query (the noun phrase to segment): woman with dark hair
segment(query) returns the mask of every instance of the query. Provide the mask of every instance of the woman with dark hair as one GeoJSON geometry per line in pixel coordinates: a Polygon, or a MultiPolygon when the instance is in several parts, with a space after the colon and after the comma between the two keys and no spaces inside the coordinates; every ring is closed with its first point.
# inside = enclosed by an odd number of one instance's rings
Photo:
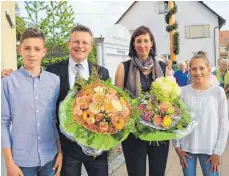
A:
{"type": "MultiPolygon", "coordinates": [[[[130,44],[129,55],[131,59],[125,62],[121,63],[118,67],[115,78],[115,85],[121,88],[125,88],[131,92],[133,96],[138,97],[140,93],[139,87],[141,86],[142,91],[149,91],[152,83],[156,78],[164,76],[160,64],[155,60],[156,46],[155,41],[152,32],[146,26],[141,26],[136,29],[131,38],[130,44]]],[[[149,162],[149,176],[164,176],[165,174],[166,164],[168,155],[169,143],[168,141],[159,142],[158,146],[156,142],[149,142],[141,140],[137,138],[131,133],[128,137],[122,144],[123,151],[125,157],[128,174],[130,176],[142,176],[146,175],[146,157],[148,154],[149,162]]]]}

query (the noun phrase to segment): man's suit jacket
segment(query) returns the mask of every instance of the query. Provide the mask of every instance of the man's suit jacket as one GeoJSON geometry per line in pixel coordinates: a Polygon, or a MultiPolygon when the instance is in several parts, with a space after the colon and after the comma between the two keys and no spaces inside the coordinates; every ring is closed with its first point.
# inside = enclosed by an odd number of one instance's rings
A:
{"type": "MultiPolygon", "coordinates": [[[[60,79],[60,91],[59,96],[57,102],[56,108],[57,120],[57,128],[60,134],[61,134],[59,128],[59,118],[58,113],[59,107],[59,103],[64,100],[70,89],[69,81],[68,68],[69,59],[64,61],[63,61],[59,63],[54,64],[47,66],[46,71],[48,71],[57,75],[60,79]]],[[[93,64],[92,65],[89,61],[88,63],[89,69],[89,73],[90,75],[92,71],[92,67],[94,66],[98,67],[98,73],[100,76],[102,80],[107,80],[109,77],[109,73],[107,69],[103,67],[93,64]]],[[[63,135],[60,135],[61,138],[63,138],[63,135]]]]}
{"type": "Polygon", "coordinates": [[[159,63],[163,72],[163,73],[165,77],[166,69],[166,63],[162,61],[159,61],[159,63]]]}

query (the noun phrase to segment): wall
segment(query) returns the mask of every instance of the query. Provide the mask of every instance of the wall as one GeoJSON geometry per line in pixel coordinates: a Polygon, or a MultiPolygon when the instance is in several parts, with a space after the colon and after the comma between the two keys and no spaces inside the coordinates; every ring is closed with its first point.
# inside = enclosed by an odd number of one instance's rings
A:
{"type": "Polygon", "coordinates": [[[11,1],[6,1],[8,2],[1,2],[1,22],[2,20],[1,27],[1,69],[10,68],[14,69],[14,71],[17,67],[16,47],[16,28],[11,28],[7,20],[5,12],[7,9],[12,19],[12,20],[15,27],[15,2],[11,1]]]}
{"type": "MultiPolygon", "coordinates": [[[[214,49],[214,35],[213,31],[215,26],[218,26],[218,17],[203,5],[199,2],[187,2],[175,1],[178,7],[178,11],[176,16],[176,20],[179,26],[178,26],[180,34],[180,53],[177,57],[177,61],[182,60],[186,60],[191,58],[193,52],[197,52],[198,50],[202,50],[208,53],[209,59],[213,65],[215,64],[214,49]],[[210,24],[210,38],[192,39],[185,39],[185,25],[195,25],[197,24],[210,24]]],[[[119,22],[119,24],[123,25],[129,30],[133,30],[142,25],[148,26],[153,33],[156,41],[157,53],[160,54],[169,54],[169,33],[166,32],[165,13],[159,15],[159,5],[158,1],[150,2],[137,2],[126,14],[119,22]]],[[[217,28],[215,37],[216,43],[216,51],[217,59],[219,56],[219,43],[218,30],[217,28]]]]}

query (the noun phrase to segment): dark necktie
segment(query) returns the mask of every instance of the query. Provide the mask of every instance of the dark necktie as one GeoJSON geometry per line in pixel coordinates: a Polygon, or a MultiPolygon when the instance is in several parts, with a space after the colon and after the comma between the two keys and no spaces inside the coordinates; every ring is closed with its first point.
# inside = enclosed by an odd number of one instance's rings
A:
{"type": "Polygon", "coordinates": [[[75,72],[76,70],[75,74],[76,72],[75,79],[76,80],[82,76],[81,74],[82,68],[83,70],[82,64],[76,64],[75,67],[75,72]]]}

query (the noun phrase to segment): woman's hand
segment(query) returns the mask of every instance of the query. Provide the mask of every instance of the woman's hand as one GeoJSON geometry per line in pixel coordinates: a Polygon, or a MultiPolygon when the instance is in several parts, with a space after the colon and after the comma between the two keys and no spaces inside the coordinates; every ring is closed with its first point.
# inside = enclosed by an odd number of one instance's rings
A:
{"type": "Polygon", "coordinates": [[[220,171],[219,170],[220,160],[220,156],[215,154],[212,154],[206,162],[207,165],[210,161],[211,163],[211,168],[210,168],[213,173],[220,171]]]}
{"type": "Polygon", "coordinates": [[[54,167],[53,165],[53,170],[57,170],[56,171],[54,176],[60,176],[60,174],[62,166],[63,155],[62,152],[58,152],[55,162],[54,167]]]}
{"type": "Polygon", "coordinates": [[[185,152],[179,147],[175,149],[180,159],[180,163],[183,169],[186,167],[188,167],[188,165],[185,158],[186,157],[192,158],[193,157],[189,155],[185,152]]]}

